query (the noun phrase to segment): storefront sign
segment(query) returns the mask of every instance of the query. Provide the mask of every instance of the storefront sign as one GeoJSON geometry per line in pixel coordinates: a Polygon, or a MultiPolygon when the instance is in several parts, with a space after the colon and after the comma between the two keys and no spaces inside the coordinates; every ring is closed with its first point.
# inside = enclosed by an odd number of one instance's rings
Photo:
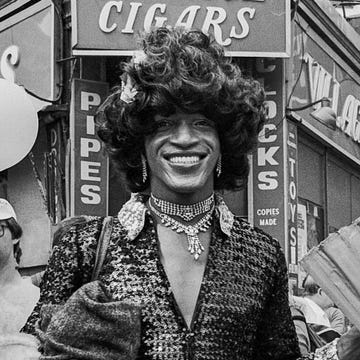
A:
{"type": "Polygon", "coordinates": [[[199,29],[206,33],[212,33],[216,41],[225,47],[228,54],[233,56],[290,57],[290,1],[281,0],[254,1],[244,0],[231,1],[223,0],[218,0],[210,2],[205,0],[184,0],[180,1],[168,0],[160,2],[152,0],[133,1],[79,0],[72,0],[71,4],[73,27],[73,54],[78,55],[131,55],[136,48],[136,38],[140,32],[154,27],[167,26],[180,26],[199,29]]]}
{"type": "MultiPolygon", "coordinates": [[[[46,99],[53,100],[60,92],[59,70],[55,62],[55,58],[59,56],[58,51],[59,42],[55,40],[58,33],[58,25],[61,20],[58,17],[51,0],[45,0],[37,3],[20,12],[16,16],[12,16],[0,23],[0,77],[24,87],[40,97],[46,99]],[[34,41],[36,41],[36,51],[34,47],[34,41]]],[[[49,103],[40,101],[34,97],[31,97],[35,107],[38,110],[49,103]]],[[[0,18],[5,11],[6,9],[0,11],[0,18]]]]}
{"type": "Polygon", "coordinates": [[[289,244],[288,249],[288,255],[289,273],[295,278],[297,278],[298,270],[298,250],[297,217],[298,219],[297,210],[297,135],[297,128],[295,124],[289,121],[287,124],[287,186],[288,195],[287,193],[288,211],[287,217],[288,237],[289,244]]]}
{"type": "Polygon", "coordinates": [[[320,108],[321,104],[317,104],[308,108],[298,112],[300,116],[308,122],[330,140],[334,142],[342,150],[355,159],[360,159],[360,79],[348,65],[340,59],[319,37],[315,43],[314,39],[301,31],[300,27],[295,26],[296,31],[294,39],[294,58],[293,79],[299,77],[298,81],[292,95],[290,106],[292,108],[300,107],[325,97],[330,98],[331,106],[336,115],[336,129],[332,130],[319,121],[310,114],[315,110],[320,108]],[[306,46],[302,45],[303,41],[306,46]],[[301,70],[300,77],[298,75],[301,70]]]}
{"type": "Polygon", "coordinates": [[[259,144],[256,152],[253,157],[253,203],[254,225],[261,228],[279,240],[285,249],[284,230],[285,223],[284,206],[284,158],[283,135],[283,122],[284,118],[283,107],[283,65],[281,59],[274,60],[260,59],[257,62],[257,70],[261,80],[264,84],[267,91],[267,101],[269,109],[269,121],[259,135],[259,144]]]}
{"type": "Polygon", "coordinates": [[[108,159],[104,154],[100,140],[97,138],[95,130],[95,120],[94,116],[98,107],[108,94],[108,84],[99,82],[76,79],[73,81],[72,96],[72,102],[70,118],[71,164],[71,216],[84,214],[91,215],[106,215],[108,210],[108,159]]]}

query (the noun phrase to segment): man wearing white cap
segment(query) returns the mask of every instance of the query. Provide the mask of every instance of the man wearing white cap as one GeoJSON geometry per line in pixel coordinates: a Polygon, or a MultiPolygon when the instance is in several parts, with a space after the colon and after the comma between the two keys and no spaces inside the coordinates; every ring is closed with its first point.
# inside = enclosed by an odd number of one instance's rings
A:
{"type": "Polygon", "coordinates": [[[7,200],[0,198],[0,310],[0,334],[17,333],[25,323],[32,310],[39,298],[39,288],[33,285],[30,278],[23,278],[17,270],[18,262],[21,256],[20,241],[22,234],[22,228],[18,223],[14,209],[7,200]]]}

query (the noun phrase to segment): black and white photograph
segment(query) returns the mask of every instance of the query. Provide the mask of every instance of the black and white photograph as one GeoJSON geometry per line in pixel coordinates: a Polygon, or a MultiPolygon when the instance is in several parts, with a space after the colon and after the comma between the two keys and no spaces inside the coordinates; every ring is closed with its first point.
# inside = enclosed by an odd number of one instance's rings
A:
{"type": "Polygon", "coordinates": [[[0,0],[0,360],[360,360],[360,0],[0,0]]]}

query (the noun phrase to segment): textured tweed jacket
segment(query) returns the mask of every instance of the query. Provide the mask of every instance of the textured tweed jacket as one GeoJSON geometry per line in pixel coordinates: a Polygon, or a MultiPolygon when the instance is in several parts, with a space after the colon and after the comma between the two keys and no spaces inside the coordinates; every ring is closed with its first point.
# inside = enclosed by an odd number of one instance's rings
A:
{"type": "MultiPolygon", "coordinates": [[[[191,328],[188,327],[178,308],[167,277],[159,257],[158,239],[152,218],[145,205],[146,197],[135,194],[115,218],[109,246],[100,278],[113,299],[141,307],[141,344],[138,359],[177,360],[189,359],[206,360],[294,360],[300,357],[295,331],[288,304],[287,269],[283,252],[276,240],[233,215],[219,196],[216,197],[216,207],[210,249],[191,328]]],[[[59,304],[64,303],[76,289],[90,280],[94,264],[97,241],[101,230],[102,218],[94,218],[87,223],[74,226],[55,247],[41,285],[41,298],[24,330],[32,333],[42,304],[48,303],[59,304]]]]}

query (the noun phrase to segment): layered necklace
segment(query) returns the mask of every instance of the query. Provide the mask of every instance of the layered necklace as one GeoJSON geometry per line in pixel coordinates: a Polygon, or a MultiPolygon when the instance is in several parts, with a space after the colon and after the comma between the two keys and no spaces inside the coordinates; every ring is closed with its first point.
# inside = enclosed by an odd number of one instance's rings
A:
{"type": "Polygon", "coordinates": [[[171,216],[177,216],[187,222],[193,220],[195,217],[210,211],[210,210],[214,203],[214,194],[212,194],[206,199],[202,201],[190,205],[186,205],[178,204],[166,201],[158,198],[151,194],[151,198],[155,205],[164,213],[171,216]]]}
{"type": "Polygon", "coordinates": [[[184,205],[172,203],[161,199],[156,198],[152,193],[151,198],[149,202],[149,206],[152,212],[159,217],[161,221],[165,226],[170,228],[178,233],[184,232],[186,234],[188,243],[188,251],[193,255],[195,260],[197,261],[204,249],[203,245],[202,245],[198,236],[199,232],[205,232],[210,227],[214,208],[215,208],[214,193],[208,198],[200,202],[190,205],[184,205]],[[199,221],[193,224],[186,225],[174,219],[172,216],[178,216],[185,221],[190,221],[199,215],[203,215],[199,221]],[[161,211],[157,210],[152,204],[153,202],[161,211]]]}

